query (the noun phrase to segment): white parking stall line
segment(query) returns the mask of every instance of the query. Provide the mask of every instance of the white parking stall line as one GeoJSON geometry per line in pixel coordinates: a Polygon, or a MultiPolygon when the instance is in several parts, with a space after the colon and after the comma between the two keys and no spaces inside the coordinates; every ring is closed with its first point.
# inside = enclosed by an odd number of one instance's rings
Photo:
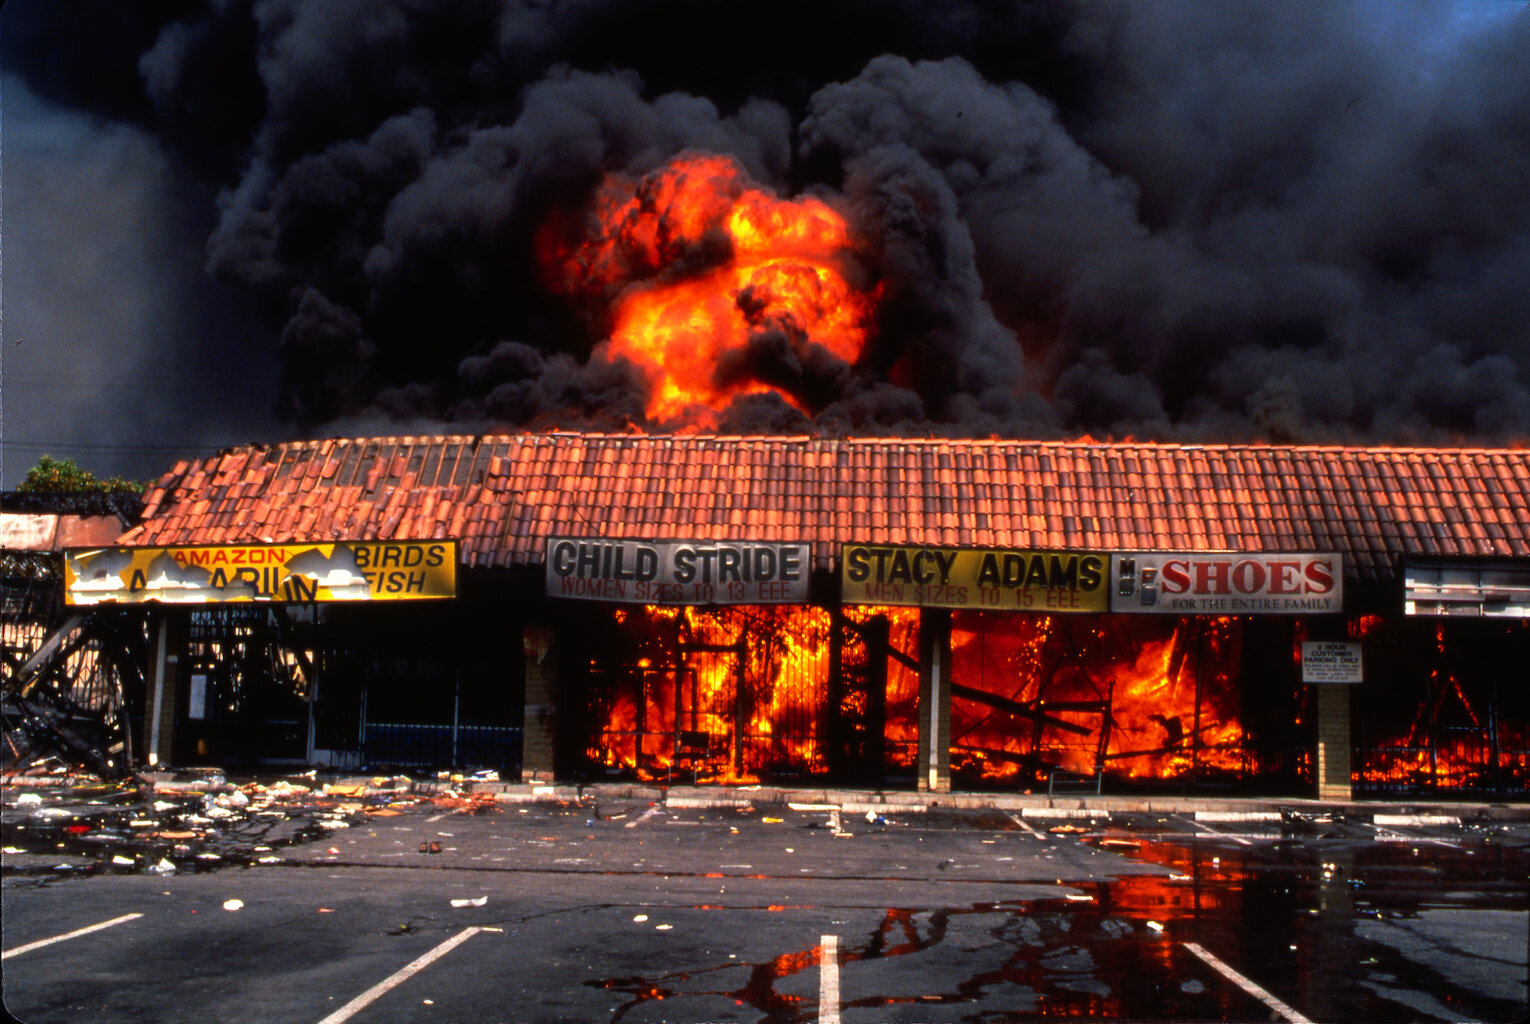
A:
{"type": "Polygon", "coordinates": [[[1277,823],[1282,821],[1282,814],[1278,811],[1234,811],[1198,810],[1194,812],[1195,820],[1205,822],[1264,822],[1277,823]]]}
{"type": "Polygon", "coordinates": [[[1312,1021],[1240,973],[1198,944],[1191,942],[1183,942],[1184,947],[1251,996],[1255,997],[1291,1024],[1313,1024],[1312,1021]]]}
{"type": "Polygon", "coordinates": [[[407,980],[482,930],[481,926],[471,926],[430,950],[387,978],[365,991],[322,1019],[318,1024],[342,1024],[380,997],[407,980]]]}
{"type": "Polygon", "coordinates": [[[1411,835],[1383,825],[1369,822],[1357,822],[1361,826],[1371,829],[1377,834],[1373,838],[1379,842],[1391,842],[1440,845],[1455,849],[1461,849],[1459,842],[1431,837],[1411,835]]]}
{"type": "Polygon", "coordinates": [[[1020,815],[1009,814],[1010,819],[1032,836],[1038,839],[1047,840],[1050,836],[1041,832],[1027,823],[1020,815]]]}
{"type": "Polygon", "coordinates": [[[1377,813],[1373,815],[1374,825],[1386,827],[1408,826],[1423,827],[1434,826],[1459,827],[1461,823],[1459,816],[1422,814],[1397,814],[1377,813]]]}
{"type": "Polygon", "coordinates": [[[127,914],[105,921],[69,932],[18,946],[0,954],[0,959],[6,959],[60,942],[72,939],[121,924],[142,917],[142,913],[127,914]]]}
{"type": "Polygon", "coordinates": [[[1223,832],[1199,821],[1189,820],[1190,824],[1208,834],[1223,839],[1228,839],[1243,845],[1252,845],[1252,840],[1238,834],[1223,832]]]}
{"type": "Polygon", "coordinates": [[[838,940],[836,935],[822,935],[820,945],[819,1024],[840,1024],[840,997],[838,955],[838,940]]]}

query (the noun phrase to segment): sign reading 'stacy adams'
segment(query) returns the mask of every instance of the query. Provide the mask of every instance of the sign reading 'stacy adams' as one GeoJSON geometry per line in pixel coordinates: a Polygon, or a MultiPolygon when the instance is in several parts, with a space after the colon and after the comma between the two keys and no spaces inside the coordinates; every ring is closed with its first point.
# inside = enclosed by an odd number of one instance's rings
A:
{"type": "Polygon", "coordinates": [[[807,603],[809,591],[810,558],[808,544],[701,541],[651,541],[551,538],[546,545],[546,595],[553,597],[650,604],[736,604],[807,603]]]}
{"type": "Polygon", "coordinates": [[[1112,612],[1233,615],[1260,614],[1337,614],[1343,610],[1343,567],[1340,553],[1259,554],[1251,553],[1120,553],[1112,555],[1112,612]]]}
{"type": "Polygon", "coordinates": [[[1042,612],[1103,612],[1109,609],[1108,554],[1095,552],[957,548],[860,544],[846,544],[841,561],[841,592],[845,603],[1042,612]]]}

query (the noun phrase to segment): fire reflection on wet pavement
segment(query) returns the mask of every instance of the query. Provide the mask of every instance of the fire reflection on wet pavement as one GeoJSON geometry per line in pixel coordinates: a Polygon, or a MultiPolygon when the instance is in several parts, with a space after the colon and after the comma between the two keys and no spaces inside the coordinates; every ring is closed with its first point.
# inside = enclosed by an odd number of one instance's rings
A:
{"type": "MultiPolygon", "coordinates": [[[[1133,840],[1133,855],[1171,868],[1171,876],[1139,875],[1073,884],[1070,897],[934,908],[889,908],[869,936],[840,936],[841,1020],[1029,1020],[1038,1018],[1266,1021],[1274,1018],[1268,1005],[1228,981],[1187,949],[1186,943],[1205,945],[1312,1021],[1518,1020],[1527,1006],[1527,961],[1530,957],[1530,901],[1521,882],[1530,870],[1530,850],[1479,839],[1451,849],[1402,844],[1271,843],[1254,846],[1133,840]]],[[[600,978],[585,984],[625,996],[609,1020],[681,1019],[648,1004],[694,998],[732,1000],[743,1019],[790,1023],[817,1019],[817,947],[752,964],[728,963],[653,977],[600,978]]]]}

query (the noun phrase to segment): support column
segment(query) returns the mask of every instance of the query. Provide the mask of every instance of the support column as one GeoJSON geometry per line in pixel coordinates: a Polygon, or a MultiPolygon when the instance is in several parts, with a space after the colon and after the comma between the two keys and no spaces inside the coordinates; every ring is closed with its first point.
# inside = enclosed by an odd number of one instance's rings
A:
{"type": "Polygon", "coordinates": [[[919,730],[917,782],[919,791],[949,792],[951,787],[950,768],[951,708],[951,615],[947,609],[921,609],[919,634],[920,654],[919,730]]]}
{"type": "Polygon", "coordinates": [[[1317,762],[1316,767],[1318,799],[1347,802],[1353,799],[1351,751],[1350,687],[1344,684],[1313,684],[1317,691],[1317,762]]]}
{"type": "Polygon", "coordinates": [[[184,613],[178,610],[158,610],[152,615],[148,690],[143,725],[142,747],[146,766],[154,767],[173,762],[180,682],[182,674],[180,662],[185,649],[186,624],[184,613]]]}
{"type": "Polygon", "coordinates": [[[555,778],[555,760],[557,669],[554,630],[548,626],[535,625],[526,627],[523,634],[524,685],[523,744],[521,778],[522,782],[552,782],[555,778]]]}

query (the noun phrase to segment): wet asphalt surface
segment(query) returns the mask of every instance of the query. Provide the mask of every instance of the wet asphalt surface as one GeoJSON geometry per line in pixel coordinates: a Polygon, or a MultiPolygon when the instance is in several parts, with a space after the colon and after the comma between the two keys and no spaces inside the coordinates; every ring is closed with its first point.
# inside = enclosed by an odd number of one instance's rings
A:
{"type": "Polygon", "coordinates": [[[4,790],[3,993],[7,1009],[22,1021],[458,1021],[1000,1021],[1068,1017],[1111,1020],[1510,1021],[1526,1015],[1530,952],[1530,822],[1364,814],[1125,814],[1051,817],[1042,808],[865,815],[814,805],[695,809],[624,799],[550,804],[301,789],[211,793],[92,789],[24,791],[4,790]]]}

